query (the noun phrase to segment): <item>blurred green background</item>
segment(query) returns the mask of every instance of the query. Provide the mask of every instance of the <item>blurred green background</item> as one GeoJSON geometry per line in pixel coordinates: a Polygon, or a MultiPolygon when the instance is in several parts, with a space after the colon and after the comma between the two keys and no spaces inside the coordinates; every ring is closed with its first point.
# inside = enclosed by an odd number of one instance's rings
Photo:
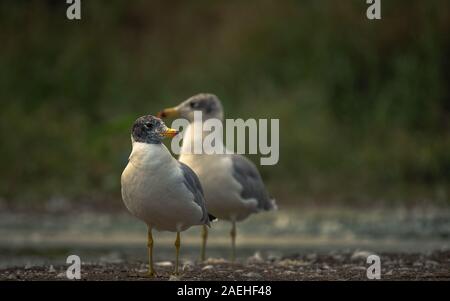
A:
{"type": "Polygon", "coordinates": [[[120,206],[120,176],[130,152],[129,129],[135,118],[175,104],[199,92],[215,92],[224,103],[227,118],[279,118],[281,128],[279,165],[259,167],[271,192],[281,205],[341,202],[345,204],[402,203],[425,202],[447,204],[450,190],[450,1],[382,1],[382,21],[369,21],[366,17],[367,4],[363,0],[249,1],[82,1],[82,21],[67,21],[65,1],[33,1],[1,0],[0,5],[0,171],[0,199],[8,206],[38,206],[53,198],[65,198],[68,202],[120,206]]]}

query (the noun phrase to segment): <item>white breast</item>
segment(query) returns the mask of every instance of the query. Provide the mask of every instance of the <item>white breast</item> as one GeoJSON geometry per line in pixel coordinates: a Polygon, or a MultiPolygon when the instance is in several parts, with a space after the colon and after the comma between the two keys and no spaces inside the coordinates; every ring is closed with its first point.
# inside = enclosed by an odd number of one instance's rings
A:
{"type": "Polygon", "coordinates": [[[183,145],[179,161],[184,163],[191,167],[198,176],[202,185],[204,192],[208,211],[220,219],[233,220],[240,220],[244,219],[250,214],[257,211],[257,201],[253,199],[246,200],[241,197],[242,187],[233,176],[233,169],[231,155],[209,154],[192,154],[190,147],[198,137],[194,136],[193,126],[192,124],[186,128],[183,140],[183,145]]]}
{"type": "Polygon", "coordinates": [[[194,202],[194,196],[184,184],[184,177],[178,163],[171,155],[165,146],[161,144],[148,144],[135,142],[133,145],[133,150],[130,156],[128,164],[122,174],[121,180],[122,188],[122,197],[126,206],[131,213],[153,227],[159,230],[176,231],[182,231],[193,225],[201,224],[202,212],[201,208],[194,202]]]}

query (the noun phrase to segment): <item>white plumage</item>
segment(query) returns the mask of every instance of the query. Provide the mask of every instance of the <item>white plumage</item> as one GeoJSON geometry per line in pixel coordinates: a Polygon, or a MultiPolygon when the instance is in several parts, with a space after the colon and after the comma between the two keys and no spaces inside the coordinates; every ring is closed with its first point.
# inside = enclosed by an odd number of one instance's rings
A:
{"type": "Polygon", "coordinates": [[[183,231],[192,226],[204,224],[202,220],[203,214],[202,208],[195,202],[193,193],[186,187],[184,175],[179,162],[174,158],[163,144],[149,144],[137,142],[133,142],[133,149],[128,164],[123,172],[121,180],[122,184],[122,194],[123,200],[128,210],[134,215],[145,222],[149,226],[158,230],[173,231],[183,231]]]}
{"type": "MultiPolygon", "coordinates": [[[[203,145],[203,139],[207,133],[195,129],[203,129],[203,123],[210,119],[216,119],[223,121],[224,114],[221,102],[215,95],[203,93],[193,96],[175,107],[166,109],[159,113],[161,117],[183,117],[191,123],[184,131],[183,143],[179,160],[193,169],[200,179],[205,194],[208,211],[220,219],[232,221],[232,228],[230,232],[232,240],[232,260],[235,259],[236,222],[247,218],[250,214],[265,210],[273,210],[277,209],[276,201],[269,196],[257,167],[249,160],[243,156],[228,151],[223,154],[210,154],[214,152],[207,151],[200,154],[193,154],[193,145],[203,145]],[[203,120],[196,120],[195,115],[196,110],[202,113],[203,120]]],[[[204,228],[203,237],[202,258],[205,259],[205,249],[208,229],[204,228]]],[[[223,142],[215,140],[215,143],[222,143],[218,149],[225,149],[223,142]]]]}
{"type": "Polygon", "coordinates": [[[210,216],[207,212],[202,188],[199,179],[189,167],[173,158],[168,149],[161,142],[166,137],[173,137],[179,132],[169,128],[158,118],[148,115],[139,118],[134,122],[131,132],[132,150],[128,163],[121,176],[122,197],[125,205],[132,214],[143,221],[148,225],[149,276],[156,276],[153,266],[153,242],[152,229],[177,232],[177,236],[175,241],[176,255],[175,274],[178,274],[178,268],[179,250],[181,245],[180,232],[185,230],[194,225],[210,225],[210,216]]]}
{"type": "Polygon", "coordinates": [[[254,198],[242,198],[243,185],[233,176],[233,157],[238,155],[232,154],[193,154],[189,149],[189,145],[194,145],[194,139],[200,139],[194,136],[194,125],[190,124],[184,131],[183,144],[179,160],[193,169],[201,181],[207,203],[208,211],[214,214],[217,218],[232,221],[239,221],[245,219],[249,215],[261,211],[258,207],[258,200],[254,198]]]}

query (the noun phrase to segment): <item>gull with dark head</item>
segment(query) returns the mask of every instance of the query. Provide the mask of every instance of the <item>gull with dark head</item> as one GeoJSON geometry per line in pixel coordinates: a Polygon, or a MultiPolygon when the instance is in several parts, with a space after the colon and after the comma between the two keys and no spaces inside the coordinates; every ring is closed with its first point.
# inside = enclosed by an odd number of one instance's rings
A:
{"type": "MultiPolygon", "coordinates": [[[[191,97],[177,106],[172,108],[165,109],[159,113],[159,117],[180,117],[189,120],[189,126],[185,128],[179,161],[184,163],[191,167],[198,176],[203,187],[206,199],[208,210],[219,219],[231,221],[232,262],[235,258],[236,222],[243,220],[253,213],[277,209],[275,201],[270,197],[258,170],[254,163],[242,155],[234,154],[229,150],[224,154],[194,154],[191,149],[197,139],[202,139],[209,133],[203,130],[201,137],[197,137],[195,128],[203,128],[202,125],[196,125],[197,122],[204,122],[211,118],[215,118],[223,121],[224,115],[222,105],[218,97],[212,94],[201,93],[191,97]],[[202,121],[194,120],[194,111],[202,111],[202,121]]],[[[207,227],[203,228],[203,241],[201,259],[205,260],[205,249],[207,237],[207,227]]]]}
{"type": "Polygon", "coordinates": [[[177,233],[175,244],[176,252],[175,274],[178,274],[178,263],[180,243],[180,232],[185,230],[194,225],[200,225],[209,226],[213,216],[209,215],[206,209],[202,187],[196,174],[185,164],[176,160],[162,143],[163,138],[175,136],[178,132],[167,127],[162,120],[150,115],[139,118],[134,122],[131,133],[132,151],[127,165],[121,176],[122,197],[125,205],[132,214],[146,223],[148,227],[149,276],[155,275],[153,264],[153,244],[152,229],[175,232],[177,233]]]}

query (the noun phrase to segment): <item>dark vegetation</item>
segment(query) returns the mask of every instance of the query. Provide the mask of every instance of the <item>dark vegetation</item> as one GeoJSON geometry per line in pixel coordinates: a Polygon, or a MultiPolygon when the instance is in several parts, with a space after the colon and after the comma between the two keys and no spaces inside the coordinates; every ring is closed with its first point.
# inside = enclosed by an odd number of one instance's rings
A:
{"type": "Polygon", "coordinates": [[[365,1],[214,1],[82,1],[82,21],[73,23],[65,18],[65,1],[26,1],[6,0],[0,2],[0,164],[1,168],[0,197],[8,204],[31,204],[59,196],[76,201],[120,200],[120,175],[130,151],[129,125],[137,117],[177,103],[198,92],[213,92],[223,100],[228,118],[279,118],[281,127],[280,164],[260,168],[272,194],[277,196],[281,204],[317,201],[367,202],[371,200],[448,202],[450,176],[450,1],[383,1],[381,21],[371,22],[365,18],[365,1]]]}

